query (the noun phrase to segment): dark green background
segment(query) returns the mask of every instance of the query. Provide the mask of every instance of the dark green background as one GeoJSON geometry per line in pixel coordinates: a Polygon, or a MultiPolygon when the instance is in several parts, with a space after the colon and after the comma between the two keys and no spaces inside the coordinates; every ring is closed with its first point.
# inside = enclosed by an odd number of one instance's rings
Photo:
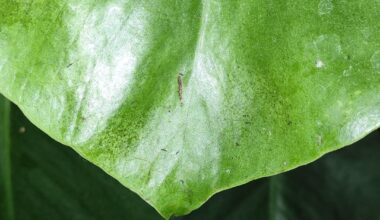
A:
{"type": "MultiPolygon", "coordinates": [[[[379,207],[380,203],[380,174],[379,170],[380,146],[380,131],[375,131],[360,142],[326,156],[316,162],[287,173],[273,177],[263,179],[217,194],[202,207],[188,216],[173,219],[307,219],[380,219],[379,207]]],[[[14,214],[16,220],[53,220],[122,219],[161,219],[158,213],[135,194],[130,191],[96,167],[82,158],[69,148],[54,141],[30,123],[15,106],[11,106],[11,115],[10,124],[12,189],[14,214]]],[[[5,196],[4,189],[6,175],[0,175],[2,190],[0,196],[0,219],[7,219],[7,209],[4,203],[11,204],[5,196]]],[[[2,173],[7,168],[4,164],[6,155],[5,146],[0,146],[2,173]]],[[[4,125],[4,117],[0,117],[0,123],[4,125]]],[[[2,132],[6,134],[4,126],[2,132]]]]}

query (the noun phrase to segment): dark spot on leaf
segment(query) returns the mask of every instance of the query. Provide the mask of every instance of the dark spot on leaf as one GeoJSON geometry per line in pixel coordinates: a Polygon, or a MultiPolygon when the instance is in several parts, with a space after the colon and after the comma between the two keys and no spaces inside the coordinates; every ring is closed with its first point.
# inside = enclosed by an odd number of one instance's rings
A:
{"type": "Polygon", "coordinates": [[[181,73],[180,72],[177,78],[178,88],[178,93],[181,105],[183,105],[183,74],[181,73]]]}
{"type": "Polygon", "coordinates": [[[71,63],[67,65],[66,68],[70,68],[73,64],[74,63],[71,63]]]}
{"type": "Polygon", "coordinates": [[[182,184],[186,183],[184,181],[184,180],[181,179],[180,182],[182,184]]]}
{"type": "Polygon", "coordinates": [[[166,152],[167,152],[167,149],[163,148],[163,149],[160,150],[166,152]]]}

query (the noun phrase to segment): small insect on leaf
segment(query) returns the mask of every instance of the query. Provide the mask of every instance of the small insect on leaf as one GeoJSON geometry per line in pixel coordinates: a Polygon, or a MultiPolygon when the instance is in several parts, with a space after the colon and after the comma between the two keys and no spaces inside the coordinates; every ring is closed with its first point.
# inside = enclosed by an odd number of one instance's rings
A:
{"type": "Polygon", "coordinates": [[[178,85],[178,93],[181,105],[183,105],[183,74],[181,73],[180,72],[177,79],[178,85]]]}

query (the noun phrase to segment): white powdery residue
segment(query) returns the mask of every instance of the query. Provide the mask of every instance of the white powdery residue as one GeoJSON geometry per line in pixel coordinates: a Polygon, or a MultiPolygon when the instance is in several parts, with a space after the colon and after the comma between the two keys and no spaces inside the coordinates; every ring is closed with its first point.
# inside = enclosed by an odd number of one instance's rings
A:
{"type": "Polygon", "coordinates": [[[105,125],[107,121],[120,106],[125,98],[129,93],[137,63],[136,58],[147,47],[144,47],[144,41],[139,40],[135,40],[134,36],[145,31],[147,25],[143,8],[136,8],[127,16],[124,14],[124,2],[112,1],[105,5],[105,6],[89,10],[81,2],[72,3],[71,8],[73,16],[69,19],[68,24],[73,23],[72,39],[76,39],[77,30],[81,30],[77,42],[77,50],[69,57],[75,57],[82,66],[82,69],[79,69],[82,79],[89,79],[84,82],[78,83],[87,83],[86,90],[83,95],[77,96],[77,101],[82,118],[79,128],[83,128],[76,135],[76,142],[83,142],[90,138],[105,125]],[[83,14],[89,14],[84,21],[82,18],[83,14]],[[78,20],[83,21],[78,24],[78,20]]]}
{"type": "MultiPolygon", "coordinates": [[[[5,65],[6,61],[6,60],[3,56],[2,58],[2,54],[0,54],[0,72],[2,70],[4,65],[5,65]]],[[[4,49],[3,48],[3,46],[2,48],[0,43],[0,48],[4,49]]]]}
{"type": "MultiPolygon", "coordinates": [[[[9,50],[8,46],[6,42],[6,40],[2,40],[3,38],[0,31],[0,72],[2,71],[7,62],[9,54],[9,50]]],[[[0,84],[6,82],[8,81],[4,79],[7,77],[7,74],[0,74],[0,84]]]]}
{"type": "Polygon", "coordinates": [[[319,59],[316,61],[316,68],[318,68],[319,69],[324,67],[325,65],[323,61],[319,59]]]}
{"type": "Polygon", "coordinates": [[[362,112],[356,115],[358,116],[346,126],[345,127],[346,130],[344,132],[340,132],[341,134],[340,140],[346,142],[347,138],[356,140],[357,139],[363,136],[363,134],[369,133],[369,132],[373,130],[373,128],[378,127],[380,126],[380,123],[378,119],[380,118],[380,110],[375,109],[377,110],[373,110],[370,112],[362,112]]]}
{"type": "Polygon", "coordinates": [[[222,89],[221,80],[217,78],[218,74],[222,71],[218,66],[213,59],[212,56],[200,54],[197,58],[195,68],[194,66],[193,74],[191,77],[189,85],[191,85],[194,90],[198,95],[202,96],[209,106],[209,111],[214,111],[213,114],[218,114],[223,100],[223,93],[222,89]]]}
{"type": "Polygon", "coordinates": [[[313,57],[311,61],[315,63],[314,64],[315,68],[320,69],[333,66],[336,61],[343,58],[344,54],[342,51],[342,48],[340,38],[338,35],[332,34],[334,35],[320,35],[313,40],[307,47],[309,56],[313,57]]]}
{"type": "Polygon", "coordinates": [[[150,179],[145,180],[146,184],[141,186],[143,188],[156,188],[161,185],[166,178],[175,168],[180,157],[175,152],[182,151],[181,147],[184,145],[182,137],[185,129],[180,119],[183,118],[182,111],[173,110],[171,114],[165,115],[162,114],[162,110],[158,110],[148,121],[150,122],[141,130],[146,132],[140,134],[140,138],[134,152],[130,152],[126,162],[125,157],[121,157],[119,162],[120,166],[119,173],[124,176],[140,176],[144,175],[150,177],[150,179]],[[146,158],[147,156],[146,152],[149,152],[149,157],[145,160],[137,160],[133,158],[146,158]],[[140,173],[142,169],[144,172],[140,173]]]}

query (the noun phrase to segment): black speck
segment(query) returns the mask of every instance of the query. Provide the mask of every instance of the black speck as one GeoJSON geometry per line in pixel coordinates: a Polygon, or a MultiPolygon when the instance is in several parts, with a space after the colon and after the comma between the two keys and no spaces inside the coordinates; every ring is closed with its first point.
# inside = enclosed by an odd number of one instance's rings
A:
{"type": "Polygon", "coordinates": [[[160,150],[166,152],[167,152],[167,149],[163,148],[163,149],[160,150]]]}
{"type": "Polygon", "coordinates": [[[186,183],[184,181],[184,180],[181,179],[180,182],[182,184],[186,183]]]}
{"type": "Polygon", "coordinates": [[[71,63],[67,65],[66,68],[70,68],[73,64],[74,63],[71,63]]]}

